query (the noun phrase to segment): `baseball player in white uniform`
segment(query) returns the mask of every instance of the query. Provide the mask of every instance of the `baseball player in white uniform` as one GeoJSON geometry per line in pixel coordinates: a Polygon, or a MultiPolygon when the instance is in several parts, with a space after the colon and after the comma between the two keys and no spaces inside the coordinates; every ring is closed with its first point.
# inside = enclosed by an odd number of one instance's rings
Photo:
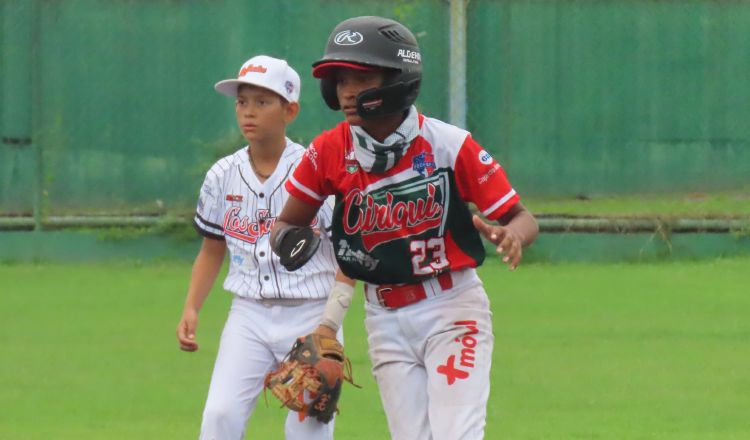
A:
{"type": "MultiPolygon", "coordinates": [[[[263,386],[266,374],[278,365],[298,337],[311,332],[319,322],[329,293],[333,287],[337,268],[330,240],[324,232],[320,248],[304,268],[290,272],[280,265],[269,244],[269,233],[288,196],[284,184],[304,154],[304,148],[285,137],[285,127],[295,119],[299,109],[300,80],[298,75],[285,61],[265,56],[255,56],[243,64],[237,78],[216,83],[215,90],[236,99],[236,113],[238,124],[249,144],[215,163],[208,172],[201,188],[193,225],[205,239],[195,261],[182,317],[176,330],[180,348],[189,352],[199,349],[195,337],[199,311],[213,284],[228,250],[230,259],[229,272],[222,286],[235,296],[222,335],[201,425],[201,439],[241,439],[263,386]]],[[[291,411],[286,420],[285,431],[287,439],[332,439],[333,423],[323,424],[312,418],[302,420],[291,411]]],[[[313,221],[312,227],[321,230],[331,224],[331,206],[326,204],[313,221]]]]}

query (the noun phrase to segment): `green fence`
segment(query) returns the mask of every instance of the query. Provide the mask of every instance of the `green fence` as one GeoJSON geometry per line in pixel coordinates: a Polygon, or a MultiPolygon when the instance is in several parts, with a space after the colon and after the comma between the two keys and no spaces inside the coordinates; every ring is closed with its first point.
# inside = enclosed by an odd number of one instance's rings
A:
{"type": "Polygon", "coordinates": [[[469,3],[469,124],[478,138],[486,140],[504,158],[517,186],[542,194],[615,193],[658,191],[706,191],[750,182],[750,81],[750,39],[746,38],[750,22],[750,3],[735,1],[590,1],[473,1],[469,3]]]}
{"type": "MultiPolygon", "coordinates": [[[[418,106],[429,115],[444,119],[448,116],[449,6],[446,1],[208,0],[179,1],[165,0],[7,0],[2,2],[2,89],[0,95],[3,142],[0,146],[0,214],[31,212],[37,193],[44,213],[148,212],[164,208],[190,209],[205,171],[218,156],[236,150],[243,142],[235,126],[232,102],[211,90],[214,82],[235,75],[243,60],[261,52],[286,58],[303,76],[300,118],[290,127],[290,137],[305,143],[341,118],[324,106],[308,66],[321,55],[326,37],[335,24],[349,16],[375,14],[399,19],[412,29],[422,45],[425,74],[418,106]]],[[[750,56],[750,3],[722,1],[507,1],[470,0],[467,13],[468,129],[504,162],[521,194],[617,193],[725,188],[747,184],[750,173],[750,56]]]]}

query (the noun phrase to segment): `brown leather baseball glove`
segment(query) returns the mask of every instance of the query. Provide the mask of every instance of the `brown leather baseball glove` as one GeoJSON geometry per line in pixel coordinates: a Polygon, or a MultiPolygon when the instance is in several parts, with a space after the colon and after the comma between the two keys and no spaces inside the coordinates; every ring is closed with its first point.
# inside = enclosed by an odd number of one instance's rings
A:
{"type": "Polygon", "coordinates": [[[337,404],[344,379],[358,387],[352,381],[350,360],[345,357],[342,346],[336,339],[313,333],[298,339],[277,370],[271,372],[266,376],[264,384],[266,389],[270,390],[286,407],[299,413],[302,421],[306,416],[315,417],[319,422],[328,423],[333,417],[334,413],[338,411],[337,404]]]}

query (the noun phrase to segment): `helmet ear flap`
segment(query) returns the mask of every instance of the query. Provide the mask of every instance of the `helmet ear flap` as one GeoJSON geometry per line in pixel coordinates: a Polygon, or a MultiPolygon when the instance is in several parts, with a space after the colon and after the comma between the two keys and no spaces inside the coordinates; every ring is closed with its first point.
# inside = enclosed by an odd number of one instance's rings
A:
{"type": "Polygon", "coordinates": [[[340,110],[340,104],[337,96],[336,89],[336,82],[335,78],[328,77],[320,79],[320,85],[321,93],[327,105],[333,110],[340,110]]]}
{"type": "Polygon", "coordinates": [[[398,113],[407,110],[417,98],[421,82],[421,78],[414,78],[405,82],[400,81],[381,87],[364,91],[357,96],[357,111],[360,116],[365,119],[380,117],[385,115],[398,113]]]}

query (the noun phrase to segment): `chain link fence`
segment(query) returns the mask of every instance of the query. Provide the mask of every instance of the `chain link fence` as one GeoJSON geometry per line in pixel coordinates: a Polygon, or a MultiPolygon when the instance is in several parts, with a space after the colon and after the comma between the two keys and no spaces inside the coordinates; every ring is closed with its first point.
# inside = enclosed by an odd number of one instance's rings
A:
{"type": "MultiPolygon", "coordinates": [[[[212,162],[244,144],[235,124],[232,102],[212,90],[214,82],[234,75],[244,60],[259,52],[288,59],[303,77],[300,117],[288,129],[291,138],[305,144],[322,130],[334,126],[341,117],[325,107],[308,68],[321,54],[328,34],[337,22],[355,15],[383,15],[397,19],[415,31],[422,48],[425,73],[418,107],[430,116],[449,118],[450,39],[451,2],[438,0],[369,2],[357,1],[238,0],[177,2],[171,1],[31,0],[2,2],[2,89],[0,93],[3,139],[0,149],[0,215],[41,215],[155,214],[191,211],[202,177],[212,162]]],[[[466,16],[466,128],[505,165],[515,186],[525,195],[617,194],[649,191],[702,190],[746,185],[750,169],[750,90],[750,39],[745,37],[750,21],[750,3],[737,1],[634,1],[472,0],[462,3],[466,16]]]]}

